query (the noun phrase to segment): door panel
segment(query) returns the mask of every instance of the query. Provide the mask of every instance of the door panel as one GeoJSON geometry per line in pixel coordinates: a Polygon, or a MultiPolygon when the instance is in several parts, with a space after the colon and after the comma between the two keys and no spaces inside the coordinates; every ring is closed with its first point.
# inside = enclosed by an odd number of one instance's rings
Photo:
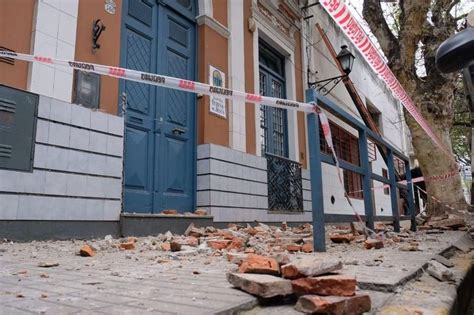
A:
{"type": "MultiPolygon", "coordinates": [[[[162,168],[161,169],[162,174],[167,174],[162,182],[163,200],[163,208],[174,207],[182,209],[189,209],[189,205],[193,205],[194,197],[194,134],[195,94],[169,89],[160,89],[162,104],[162,112],[164,116],[163,128],[164,138],[164,148],[167,153],[160,155],[162,168]]],[[[192,80],[194,79],[195,66],[194,47],[194,37],[195,25],[187,19],[180,16],[170,9],[163,7],[160,12],[162,34],[166,41],[165,45],[160,46],[160,60],[167,60],[157,67],[171,76],[192,80]]]]}
{"type": "MultiPolygon", "coordinates": [[[[125,211],[130,212],[156,213],[165,208],[174,208],[182,212],[192,210],[194,205],[195,147],[195,94],[155,87],[135,82],[123,81],[120,88],[127,96],[125,162],[125,190],[124,203],[125,211]]],[[[195,23],[172,9],[181,5],[179,1],[170,6],[159,0],[125,0],[123,8],[128,8],[128,12],[124,12],[121,64],[128,68],[171,76],[195,81],[195,23]]]]}

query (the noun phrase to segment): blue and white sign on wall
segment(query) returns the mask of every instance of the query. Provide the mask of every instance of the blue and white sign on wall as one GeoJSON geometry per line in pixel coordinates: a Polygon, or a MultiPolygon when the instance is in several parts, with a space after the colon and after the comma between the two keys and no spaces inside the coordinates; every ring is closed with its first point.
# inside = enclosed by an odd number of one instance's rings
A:
{"type": "MultiPolygon", "coordinates": [[[[226,118],[226,103],[224,97],[216,96],[212,95],[214,96],[210,96],[210,112],[215,114],[221,117],[226,118]]],[[[213,86],[220,87],[225,87],[225,73],[214,67],[210,65],[209,68],[209,84],[213,86]]]]}

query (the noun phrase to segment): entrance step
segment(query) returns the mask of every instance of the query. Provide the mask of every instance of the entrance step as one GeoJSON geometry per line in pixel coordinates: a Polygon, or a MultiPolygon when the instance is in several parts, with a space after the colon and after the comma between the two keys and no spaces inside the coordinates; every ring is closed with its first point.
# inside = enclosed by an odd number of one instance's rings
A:
{"type": "Polygon", "coordinates": [[[133,236],[142,236],[155,235],[169,231],[176,234],[183,234],[188,226],[192,223],[198,227],[204,227],[213,225],[213,216],[181,215],[144,214],[128,213],[123,213],[120,219],[121,231],[122,237],[133,236]]]}

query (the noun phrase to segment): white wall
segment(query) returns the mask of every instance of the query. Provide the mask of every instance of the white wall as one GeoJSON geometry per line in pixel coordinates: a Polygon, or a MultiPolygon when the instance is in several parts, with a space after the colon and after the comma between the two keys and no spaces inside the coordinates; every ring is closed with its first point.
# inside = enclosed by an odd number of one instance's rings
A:
{"type": "MultiPolygon", "coordinates": [[[[73,60],[75,53],[76,34],[78,9],[78,0],[38,0],[36,6],[36,10],[33,23],[31,53],[35,55],[51,57],[61,59],[73,60]]],[[[73,77],[73,70],[65,67],[49,65],[41,63],[30,63],[28,89],[32,92],[51,97],[71,103],[73,77]]]]}
{"type": "MultiPolygon", "coordinates": [[[[356,57],[350,77],[357,89],[359,94],[364,101],[369,100],[382,114],[382,134],[386,140],[401,151],[406,153],[407,134],[402,120],[400,104],[393,96],[382,80],[378,78],[363,57],[345,36],[342,31],[320,7],[312,7],[311,12],[315,17],[310,20],[309,27],[305,28],[306,36],[310,37],[315,44],[311,50],[311,59],[309,63],[312,73],[311,81],[321,80],[341,75],[314,24],[319,23],[327,35],[336,52],[339,52],[341,46],[345,44],[356,57]]],[[[324,204],[326,213],[337,214],[352,214],[352,210],[343,196],[343,189],[338,182],[336,167],[324,164],[323,170],[324,204]],[[332,195],[337,200],[333,206],[330,201],[332,195]]],[[[360,116],[344,85],[340,83],[326,96],[362,122],[360,116]]],[[[392,215],[390,196],[383,193],[383,189],[374,189],[375,215],[386,216],[392,215]]],[[[375,174],[382,175],[382,168],[387,169],[386,165],[377,149],[377,160],[372,162],[372,170],[375,174]]],[[[333,116],[328,114],[329,119],[333,121],[353,134],[357,136],[357,132],[333,116]]],[[[362,200],[352,199],[356,209],[360,214],[364,214],[364,204],[362,200]]],[[[373,181],[373,187],[380,187],[382,183],[373,181]]],[[[333,86],[329,83],[328,90],[333,86]]]]}
{"type": "MultiPolygon", "coordinates": [[[[245,91],[245,75],[244,44],[244,25],[246,25],[246,21],[244,21],[244,5],[242,0],[228,1],[229,32],[230,30],[229,47],[229,81],[228,88],[240,91],[245,91]]],[[[230,146],[234,149],[244,152],[246,151],[246,136],[245,113],[245,102],[234,100],[229,102],[229,111],[228,115],[229,123],[229,138],[230,146]]]]}

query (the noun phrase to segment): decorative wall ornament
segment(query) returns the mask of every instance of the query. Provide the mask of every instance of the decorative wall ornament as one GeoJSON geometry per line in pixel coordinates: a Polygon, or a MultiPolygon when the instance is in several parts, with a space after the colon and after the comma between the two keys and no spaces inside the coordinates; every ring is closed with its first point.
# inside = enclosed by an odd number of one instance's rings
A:
{"type": "Polygon", "coordinates": [[[114,15],[116,11],[116,4],[115,0],[105,0],[104,8],[106,12],[112,15],[114,15]]]}

